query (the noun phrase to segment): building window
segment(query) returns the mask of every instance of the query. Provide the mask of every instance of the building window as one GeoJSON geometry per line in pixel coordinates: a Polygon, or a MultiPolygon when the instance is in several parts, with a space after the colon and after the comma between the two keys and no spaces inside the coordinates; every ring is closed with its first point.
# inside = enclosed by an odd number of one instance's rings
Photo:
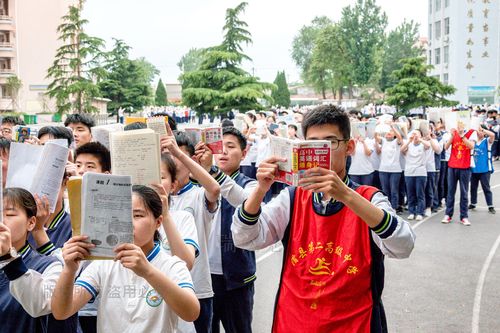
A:
{"type": "Polygon", "coordinates": [[[441,0],[435,0],[435,10],[436,12],[440,10],[441,10],[441,0]]]}
{"type": "Polygon", "coordinates": [[[449,82],[449,77],[448,73],[444,73],[443,76],[443,84],[446,84],[446,86],[449,82]]]}
{"type": "Polygon", "coordinates": [[[440,48],[436,48],[435,51],[435,65],[439,65],[441,62],[441,57],[440,48]]]}
{"type": "Polygon", "coordinates": [[[429,62],[429,65],[432,65],[432,52],[433,51],[429,50],[429,54],[428,58],[429,62]]]}
{"type": "Polygon", "coordinates": [[[441,35],[441,21],[437,21],[436,23],[435,21],[435,39],[440,39],[441,35]]]}
{"type": "Polygon", "coordinates": [[[450,0],[449,2],[449,0],[445,0],[445,8],[449,7],[450,0]]]}
{"type": "Polygon", "coordinates": [[[6,99],[11,98],[11,96],[10,89],[5,85],[1,85],[0,87],[0,91],[1,95],[0,98],[2,98],[6,99]]]}
{"type": "Polygon", "coordinates": [[[446,64],[450,63],[449,62],[449,46],[445,46],[443,49],[443,62],[446,64]]]}
{"type": "Polygon", "coordinates": [[[445,36],[450,34],[450,20],[449,18],[445,18],[444,23],[444,34],[445,36]]]}

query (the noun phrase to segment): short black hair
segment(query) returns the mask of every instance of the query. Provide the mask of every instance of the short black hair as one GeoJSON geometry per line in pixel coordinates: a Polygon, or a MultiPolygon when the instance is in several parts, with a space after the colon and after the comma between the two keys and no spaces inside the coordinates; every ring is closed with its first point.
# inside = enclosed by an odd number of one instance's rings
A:
{"type": "Polygon", "coordinates": [[[322,105],[315,108],[306,114],[302,123],[303,135],[307,138],[307,132],[310,127],[324,125],[336,125],[341,133],[344,139],[350,139],[350,123],[349,118],[342,108],[334,105],[322,105]]]}
{"type": "Polygon", "coordinates": [[[191,140],[187,134],[183,132],[178,131],[174,134],[178,146],[181,147],[186,147],[190,157],[194,156],[195,152],[195,145],[191,140]]]}
{"type": "Polygon", "coordinates": [[[4,137],[0,137],[0,152],[10,152],[10,146],[12,141],[4,137]]]}
{"type": "Polygon", "coordinates": [[[39,130],[37,136],[39,140],[43,135],[48,135],[55,139],[63,139],[67,140],[69,148],[73,142],[73,135],[70,129],[60,126],[46,126],[44,127],[43,127],[39,130]]]}
{"type": "Polygon", "coordinates": [[[158,112],[160,113],[155,113],[154,117],[155,116],[160,116],[167,117],[167,121],[172,131],[176,131],[177,129],[177,124],[174,118],[174,117],[168,115],[168,113],[164,112],[158,112]]]}
{"type": "Polygon", "coordinates": [[[226,135],[231,135],[235,136],[238,140],[240,147],[242,151],[246,149],[247,145],[247,140],[243,134],[237,129],[234,127],[223,127],[223,136],[226,135]]]}
{"type": "Polygon", "coordinates": [[[288,128],[292,128],[296,131],[298,131],[298,127],[294,124],[290,124],[289,123],[288,128]]]}
{"type": "Polygon", "coordinates": [[[101,168],[104,172],[111,172],[111,162],[110,151],[102,144],[98,142],[89,142],[77,148],[75,152],[75,161],[80,154],[89,154],[95,156],[99,161],[101,168]]]}
{"type": "Polygon", "coordinates": [[[255,122],[256,121],[256,117],[254,113],[250,112],[247,112],[246,115],[250,118],[252,122],[255,122]]]}
{"type": "Polygon", "coordinates": [[[161,156],[161,163],[163,163],[166,167],[170,175],[171,181],[172,183],[176,181],[177,177],[177,170],[175,162],[172,157],[170,153],[162,153],[161,156]]]}
{"type": "Polygon", "coordinates": [[[20,118],[16,116],[6,116],[2,118],[1,124],[5,124],[20,125],[25,125],[24,121],[20,118]]]}
{"type": "Polygon", "coordinates": [[[37,215],[37,205],[35,200],[32,194],[28,191],[24,189],[20,188],[5,188],[3,191],[3,197],[6,201],[11,203],[15,206],[24,210],[28,218],[33,217],[37,215]]]}
{"type": "Polygon", "coordinates": [[[134,122],[129,124],[124,127],[124,131],[136,130],[143,129],[147,128],[147,124],[142,122],[134,122]]]}
{"type": "Polygon", "coordinates": [[[76,113],[78,114],[72,114],[68,115],[64,123],[65,127],[71,124],[81,123],[90,129],[95,126],[95,122],[93,118],[90,116],[86,114],[80,114],[76,113]]]}
{"type": "Polygon", "coordinates": [[[221,121],[221,126],[222,128],[227,127],[233,127],[234,125],[234,124],[230,119],[226,118],[221,121]]]}

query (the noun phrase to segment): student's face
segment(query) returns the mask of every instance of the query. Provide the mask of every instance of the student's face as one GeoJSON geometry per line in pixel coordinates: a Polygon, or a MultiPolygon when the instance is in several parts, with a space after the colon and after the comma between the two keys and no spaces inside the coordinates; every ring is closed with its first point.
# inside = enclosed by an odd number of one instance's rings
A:
{"type": "Polygon", "coordinates": [[[240,145],[236,136],[227,134],[223,138],[223,153],[221,154],[215,155],[215,160],[217,165],[224,173],[229,174],[239,169],[241,161],[245,158],[246,150],[242,152],[240,145]]]}
{"type": "Polygon", "coordinates": [[[76,159],[75,163],[77,168],[77,171],[78,175],[82,176],[86,173],[88,172],[103,173],[109,173],[108,171],[104,172],[102,168],[101,164],[98,158],[95,156],[91,154],[79,154],[76,159]]]}
{"type": "Polygon", "coordinates": [[[2,136],[10,140],[12,140],[12,130],[14,126],[14,125],[9,123],[5,123],[0,126],[0,131],[2,136]]]}
{"type": "Polygon", "coordinates": [[[0,153],[0,155],[2,163],[2,188],[5,187],[7,174],[9,157],[9,151],[7,150],[1,150],[0,153]]]}
{"type": "Polygon", "coordinates": [[[27,233],[33,230],[36,222],[36,217],[28,218],[26,212],[18,206],[13,204],[10,200],[4,200],[3,222],[10,229],[11,233],[11,239],[12,245],[17,249],[23,246],[26,241],[27,233]]]}
{"type": "Polygon", "coordinates": [[[161,224],[162,218],[155,219],[152,213],[146,206],[142,198],[138,194],[133,194],[132,198],[133,216],[134,238],[134,244],[140,247],[144,247],[154,240],[154,236],[155,230],[157,230],[161,224]]]}
{"type": "Polygon", "coordinates": [[[355,148],[355,144],[354,140],[344,137],[341,132],[337,125],[329,124],[314,126],[308,128],[307,133],[306,140],[326,140],[331,141],[334,139],[350,139],[346,142],[340,141],[337,150],[332,150],[331,157],[331,170],[335,171],[338,175],[342,178],[346,176],[346,161],[347,157],[353,153],[355,148]]]}
{"type": "MultiPolygon", "coordinates": [[[[175,157],[173,157],[176,164],[177,179],[182,183],[187,179],[189,178],[190,171],[189,170],[182,162],[175,157]]],[[[181,151],[188,156],[190,156],[190,155],[186,147],[187,146],[183,146],[179,147],[181,151]]]]}
{"type": "Polygon", "coordinates": [[[85,125],[82,123],[71,123],[67,126],[72,129],[75,142],[76,146],[78,147],[89,142],[91,142],[91,138],[92,138],[90,129],[85,125]]]}
{"type": "Polygon", "coordinates": [[[303,116],[301,113],[295,113],[294,116],[294,120],[295,122],[300,124],[301,122],[302,124],[303,116]]]}
{"type": "Polygon", "coordinates": [[[177,181],[172,182],[171,175],[166,165],[162,162],[160,167],[161,175],[162,180],[161,183],[167,193],[167,194],[171,194],[174,189],[177,185],[177,181]]]}
{"type": "Polygon", "coordinates": [[[291,138],[295,138],[296,134],[296,132],[294,128],[292,127],[288,127],[288,137],[291,138]]]}

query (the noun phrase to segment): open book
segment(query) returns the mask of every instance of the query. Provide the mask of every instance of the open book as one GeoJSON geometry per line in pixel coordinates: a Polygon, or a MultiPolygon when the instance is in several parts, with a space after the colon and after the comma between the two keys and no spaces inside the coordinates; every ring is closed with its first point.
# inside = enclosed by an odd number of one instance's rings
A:
{"type": "Polygon", "coordinates": [[[68,190],[73,236],[80,235],[85,235],[89,237],[89,241],[97,246],[91,250],[91,259],[112,259],[116,256],[113,250],[120,243],[133,243],[132,196],[131,176],[119,176],[107,174],[87,173],[82,177],[71,177],[68,183],[68,190]]]}
{"type": "Polygon", "coordinates": [[[43,146],[18,143],[13,142],[10,147],[9,164],[7,175],[6,187],[19,187],[27,190],[34,195],[43,196],[47,196],[50,206],[50,213],[54,212],[65,171],[65,167],[68,159],[69,149],[58,143],[49,141],[43,146]]]}
{"type": "Polygon", "coordinates": [[[113,175],[128,175],[132,177],[132,184],[148,185],[161,182],[160,165],[161,161],[160,152],[160,136],[151,129],[143,129],[141,130],[119,132],[114,132],[110,134],[111,167],[113,175]]]}
{"type": "Polygon", "coordinates": [[[110,142],[109,138],[111,132],[119,132],[123,131],[124,127],[123,124],[118,123],[116,124],[102,125],[98,126],[94,126],[91,130],[93,139],[98,142],[105,146],[105,147],[109,149],[110,147],[110,142]]]}
{"type": "Polygon", "coordinates": [[[303,175],[306,170],[317,167],[328,169],[331,167],[331,145],[330,141],[318,140],[311,140],[305,141],[288,139],[274,136],[270,136],[271,155],[282,158],[286,158],[286,162],[279,162],[279,174],[276,180],[289,185],[298,186],[299,180],[303,178],[303,175]]]}
{"type": "Polygon", "coordinates": [[[170,126],[168,124],[168,117],[160,116],[158,117],[151,117],[147,119],[146,123],[148,128],[152,129],[153,131],[161,136],[163,135],[167,135],[167,130],[166,126],[170,126]]]}
{"type": "Polygon", "coordinates": [[[223,136],[221,127],[202,127],[196,128],[192,127],[188,127],[184,129],[185,132],[192,141],[195,146],[200,141],[206,144],[213,154],[222,154],[223,150],[223,136]]]}

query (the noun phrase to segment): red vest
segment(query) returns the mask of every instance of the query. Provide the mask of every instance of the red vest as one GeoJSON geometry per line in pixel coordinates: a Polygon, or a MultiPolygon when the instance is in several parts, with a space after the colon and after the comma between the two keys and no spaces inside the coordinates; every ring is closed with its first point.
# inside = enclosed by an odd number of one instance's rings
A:
{"type": "MultiPolygon", "coordinates": [[[[452,145],[450,158],[448,163],[448,167],[459,169],[466,169],[470,168],[471,164],[471,151],[465,144],[462,139],[456,131],[452,138],[452,145]]],[[[474,131],[473,130],[469,130],[465,135],[468,140],[474,131]]]]}
{"type": "MultiPolygon", "coordinates": [[[[371,285],[371,268],[372,264],[370,230],[367,224],[345,206],[336,214],[329,216],[321,216],[313,210],[313,193],[298,187],[295,194],[293,215],[291,221],[290,232],[283,269],[280,289],[274,318],[273,333],[304,332],[338,332],[347,333],[370,332],[371,317],[373,303],[371,285]]],[[[369,201],[377,189],[361,185],[356,191],[369,201]]]]}

